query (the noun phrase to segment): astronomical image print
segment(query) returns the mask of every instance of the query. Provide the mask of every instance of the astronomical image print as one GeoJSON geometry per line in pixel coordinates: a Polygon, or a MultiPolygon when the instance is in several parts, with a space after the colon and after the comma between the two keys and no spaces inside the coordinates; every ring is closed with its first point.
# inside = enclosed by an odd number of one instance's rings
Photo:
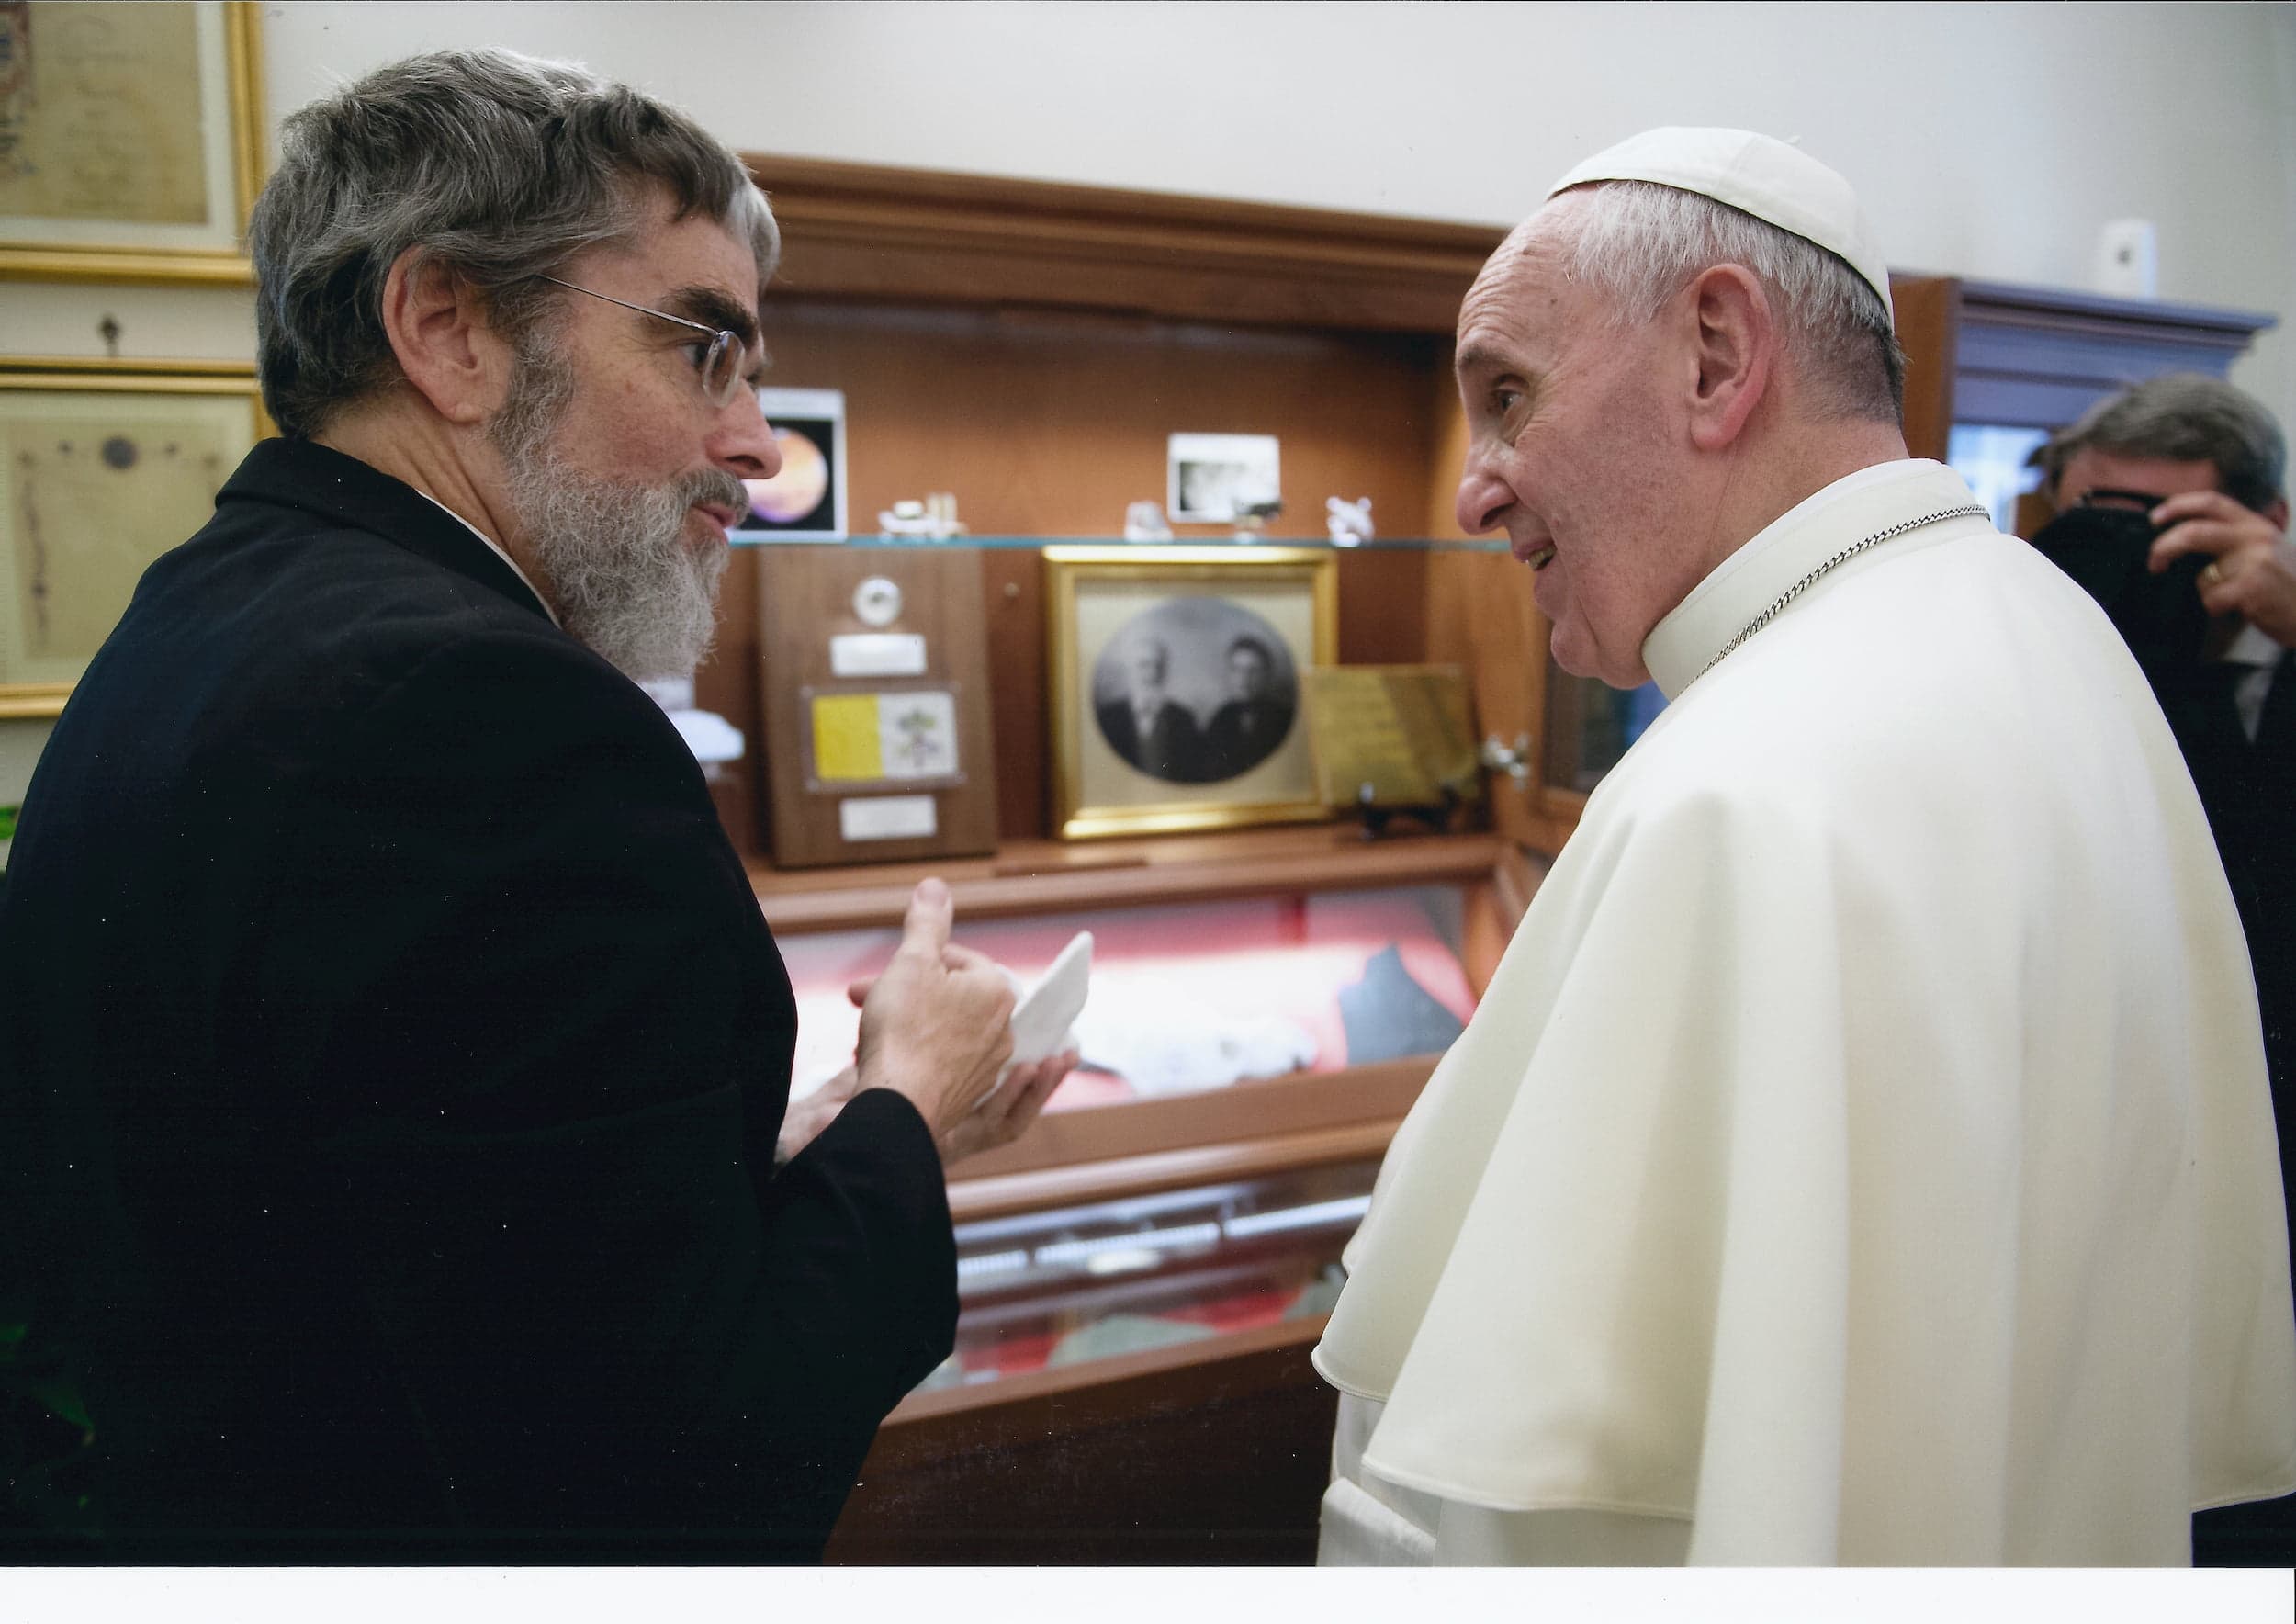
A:
{"type": "Polygon", "coordinates": [[[779,536],[841,538],[846,535],[845,515],[840,510],[841,482],[837,463],[840,440],[839,419],[769,412],[782,466],[773,479],[745,480],[751,510],[736,528],[737,535],[752,541],[771,540],[779,536]]]}
{"type": "Polygon", "coordinates": [[[1145,608],[1127,621],[1103,648],[1092,670],[1092,702],[1097,727],[1111,750],[1137,771],[1167,783],[1199,785],[1237,777],[1265,761],[1284,743],[1297,712],[1298,678],[1295,663],[1280,634],[1265,618],[1240,603],[1214,596],[1174,597],[1145,608]]]}

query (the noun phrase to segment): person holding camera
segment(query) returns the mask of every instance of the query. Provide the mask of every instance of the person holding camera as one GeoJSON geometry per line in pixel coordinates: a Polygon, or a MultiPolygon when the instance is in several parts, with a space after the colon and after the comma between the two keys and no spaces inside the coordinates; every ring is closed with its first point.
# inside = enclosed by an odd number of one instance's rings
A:
{"type": "MultiPolygon", "coordinates": [[[[2032,539],[2097,596],[2138,658],[2191,773],[2234,894],[2253,965],[2284,1179],[2295,1147],[2290,1074],[2296,1045],[2296,849],[2288,827],[2296,801],[2296,542],[2289,537],[2285,437],[2269,412],[2247,394],[2219,379],[2182,373],[2147,380],[2099,403],[2035,455],[2058,515],[2032,539]]],[[[2286,1499],[2200,1514],[2195,1524],[2195,1562],[2296,1562],[2296,1504],[2286,1499]]]]}

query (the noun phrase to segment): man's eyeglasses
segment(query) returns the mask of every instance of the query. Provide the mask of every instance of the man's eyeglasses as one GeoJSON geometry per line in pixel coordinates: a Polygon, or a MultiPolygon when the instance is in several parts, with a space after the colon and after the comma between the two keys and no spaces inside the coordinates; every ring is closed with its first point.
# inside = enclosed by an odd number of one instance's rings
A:
{"type": "Polygon", "coordinates": [[[613,303],[625,309],[682,326],[707,336],[706,347],[699,344],[688,347],[703,351],[695,364],[704,395],[714,407],[722,409],[733,400],[743,384],[748,346],[743,337],[731,330],[712,328],[706,324],[628,301],[549,276],[537,274],[535,278],[613,303]]]}

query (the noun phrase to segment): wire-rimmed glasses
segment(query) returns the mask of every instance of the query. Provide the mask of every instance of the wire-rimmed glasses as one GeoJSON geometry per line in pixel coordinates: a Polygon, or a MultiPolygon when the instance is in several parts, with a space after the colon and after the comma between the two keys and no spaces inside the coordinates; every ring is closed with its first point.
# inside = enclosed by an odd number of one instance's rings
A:
{"type": "Polygon", "coordinates": [[[706,336],[709,344],[695,367],[704,393],[713,407],[721,409],[733,401],[742,384],[747,344],[741,334],[637,304],[546,275],[537,274],[535,278],[613,303],[623,308],[685,327],[706,336]]]}

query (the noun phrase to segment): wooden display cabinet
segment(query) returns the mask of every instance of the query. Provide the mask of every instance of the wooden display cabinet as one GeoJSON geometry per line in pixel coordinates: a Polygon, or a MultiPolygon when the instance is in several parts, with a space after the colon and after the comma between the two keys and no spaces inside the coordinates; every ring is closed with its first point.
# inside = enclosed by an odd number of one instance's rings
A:
{"type": "MultiPolygon", "coordinates": [[[[981,582],[998,839],[988,855],[783,870],[772,863],[762,763],[785,746],[760,695],[760,554],[738,548],[721,593],[719,655],[697,680],[697,704],[741,727],[752,746],[715,791],[774,931],[798,959],[810,939],[895,927],[915,880],[935,873],[951,884],[959,929],[1063,915],[1120,921],[1144,910],[1412,888],[1449,898],[1465,986],[1479,995],[1542,873],[1528,800],[1503,773],[1470,828],[1375,841],[1335,822],[1075,843],[1052,839],[1042,543],[1114,539],[1130,502],[1164,498],[1169,434],[1254,432],[1279,437],[1287,510],[1265,529],[1267,541],[1323,546],[1323,497],[1371,498],[1382,541],[1337,554],[1341,663],[1455,663],[1467,672],[1480,730],[1508,739],[1530,727],[1544,650],[1525,575],[1502,550],[1465,543],[1450,519],[1459,431],[1449,344],[1458,300],[1502,233],[1492,229],[755,156],[784,234],[783,266],[762,313],[777,385],[844,390],[850,525],[863,536],[897,499],[954,491],[968,544],[917,544],[981,582]]],[[[1334,1398],[1306,1364],[1322,1316],[1305,1313],[1163,1347],[921,1389],[888,1419],[828,1556],[843,1562],[1240,1562],[1311,1558],[1334,1398]]],[[[1254,1215],[1302,1179],[1367,1179],[1437,1056],[1429,1053],[1182,1095],[1048,1112],[1020,1142],[957,1168],[950,1194],[961,1235],[1127,1222],[1121,1213],[1216,1198],[1229,1224],[1293,1224],[1296,1207],[1254,1215]]],[[[1352,1225],[1320,1224],[1304,1252],[1192,1258],[994,1312],[1077,1325],[1083,1299],[1157,1301],[1246,1279],[1311,1280],[1352,1225]]],[[[1178,525],[1179,543],[1224,539],[1223,529],[1178,525]]],[[[985,1314],[968,1296],[962,1348],[985,1314]]]]}

